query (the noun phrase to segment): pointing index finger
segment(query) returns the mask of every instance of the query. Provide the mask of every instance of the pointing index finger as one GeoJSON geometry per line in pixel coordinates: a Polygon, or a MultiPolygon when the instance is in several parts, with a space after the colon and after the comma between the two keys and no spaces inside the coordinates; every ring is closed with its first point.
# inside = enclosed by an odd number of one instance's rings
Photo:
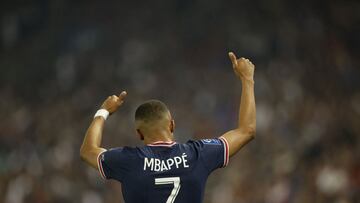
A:
{"type": "Polygon", "coordinates": [[[237,60],[235,54],[233,52],[229,52],[228,54],[231,61],[233,65],[237,65],[237,60]]]}
{"type": "Polygon", "coordinates": [[[122,99],[126,97],[127,93],[126,91],[122,91],[119,96],[120,99],[122,99]]]}

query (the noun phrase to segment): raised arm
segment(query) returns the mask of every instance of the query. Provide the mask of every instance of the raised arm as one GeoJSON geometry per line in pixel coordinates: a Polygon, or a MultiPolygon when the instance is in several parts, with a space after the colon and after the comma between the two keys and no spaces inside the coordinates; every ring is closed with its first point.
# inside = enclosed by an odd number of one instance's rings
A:
{"type": "Polygon", "coordinates": [[[127,93],[124,91],[118,96],[109,96],[104,102],[101,107],[101,108],[95,116],[86,133],[80,151],[80,157],[88,164],[96,169],[98,169],[97,159],[99,154],[106,150],[100,147],[101,143],[103,129],[106,117],[110,114],[114,113],[121,105],[123,103],[127,93]]]}
{"type": "Polygon", "coordinates": [[[254,91],[254,78],[253,80],[255,66],[247,59],[243,58],[237,59],[235,55],[230,51],[229,55],[235,73],[242,83],[242,92],[240,105],[238,125],[236,129],[231,130],[222,135],[228,143],[229,147],[229,156],[231,156],[238,152],[240,149],[255,137],[256,125],[256,113],[254,91]]]}

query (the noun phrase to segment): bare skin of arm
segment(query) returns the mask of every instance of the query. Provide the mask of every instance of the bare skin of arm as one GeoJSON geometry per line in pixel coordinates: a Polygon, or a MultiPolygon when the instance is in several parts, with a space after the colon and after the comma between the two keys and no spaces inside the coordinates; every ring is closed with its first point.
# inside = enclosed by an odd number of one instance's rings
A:
{"type": "MultiPolygon", "coordinates": [[[[80,157],[89,165],[98,170],[98,161],[97,159],[99,154],[107,150],[100,147],[101,143],[103,130],[105,120],[102,116],[98,116],[94,118],[87,131],[80,150],[80,157]]],[[[122,104],[127,94],[124,90],[119,96],[114,95],[107,98],[102,105],[101,108],[107,110],[111,114],[115,112],[122,104]]]]}
{"type": "Polygon", "coordinates": [[[247,59],[243,58],[237,59],[235,55],[230,51],[229,56],[235,73],[242,83],[242,93],[241,97],[239,114],[238,127],[235,129],[229,131],[222,135],[227,141],[229,146],[229,156],[232,156],[238,152],[239,150],[253,139],[254,139],[256,130],[256,112],[254,90],[254,78],[253,80],[255,66],[247,59]]]}

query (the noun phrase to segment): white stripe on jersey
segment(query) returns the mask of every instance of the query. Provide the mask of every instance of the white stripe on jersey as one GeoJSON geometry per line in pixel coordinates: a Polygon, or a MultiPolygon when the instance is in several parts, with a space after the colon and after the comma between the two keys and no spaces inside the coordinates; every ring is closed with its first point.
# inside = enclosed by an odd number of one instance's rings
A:
{"type": "Polygon", "coordinates": [[[224,163],[222,167],[226,167],[228,165],[229,159],[229,147],[228,142],[225,137],[219,137],[219,139],[223,142],[224,148],[224,163]]]}
{"type": "Polygon", "coordinates": [[[105,152],[107,151],[102,151],[104,152],[99,153],[98,158],[97,156],[98,169],[102,178],[105,179],[107,179],[103,170],[101,159],[101,155],[105,152]]]}

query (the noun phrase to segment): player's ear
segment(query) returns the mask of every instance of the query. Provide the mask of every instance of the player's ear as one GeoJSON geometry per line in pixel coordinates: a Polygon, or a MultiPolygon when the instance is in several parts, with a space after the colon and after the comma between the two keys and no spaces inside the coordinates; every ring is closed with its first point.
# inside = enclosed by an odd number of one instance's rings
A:
{"type": "Polygon", "coordinates": [[[173,133],[175,128],[175,121],[173,120],[171,120],[170,125],[170,132],[173,133]]]}
{"type": "Polygon", "coordinates": [[[141,129],[136,129],[137,134],[141,140],[144,140],[144,137],[140,130],[141,129]]]}

